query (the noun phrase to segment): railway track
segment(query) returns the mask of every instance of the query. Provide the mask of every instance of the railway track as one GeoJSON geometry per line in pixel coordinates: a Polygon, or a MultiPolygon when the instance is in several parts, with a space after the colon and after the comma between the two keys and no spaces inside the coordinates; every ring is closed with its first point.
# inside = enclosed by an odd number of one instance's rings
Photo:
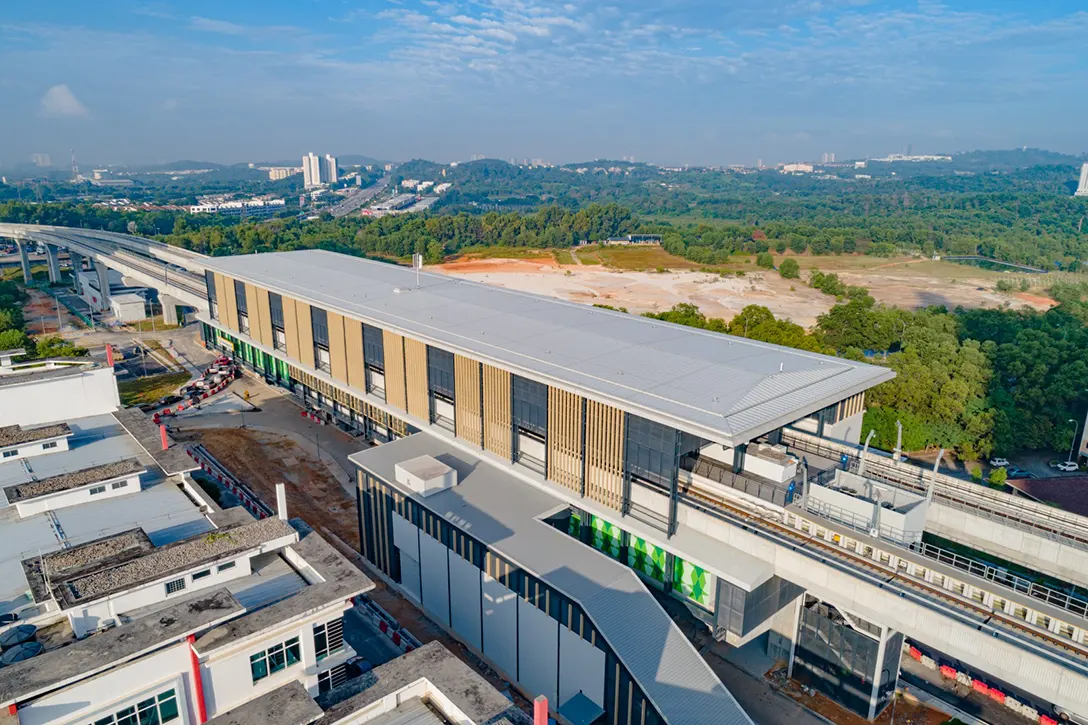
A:
{"type": "Polygon", "coordinates": [[[684,502],[693,503],[711,515],[740,520],[741,525],[784,539],[795,549],[804,549],[818,556],[828,556],[855,569],[862,569],[882,580],[882,586],[893,584],[929,598],[938,600],[971,616],[973,626],[980,630],[989,629],[996,635],[998,626],[1016,631],[1015,633],[1082,659],[1074,665],[1088,675],[1088,648],[1028,625],[1004,613],[997,612],[931,584],[903,576],[898,570],[842,548],[818,538],[756,514],[749,510],[726,503],[719,498],[702,493],[696,486],[692,485],[682,492],[684,502]]]}

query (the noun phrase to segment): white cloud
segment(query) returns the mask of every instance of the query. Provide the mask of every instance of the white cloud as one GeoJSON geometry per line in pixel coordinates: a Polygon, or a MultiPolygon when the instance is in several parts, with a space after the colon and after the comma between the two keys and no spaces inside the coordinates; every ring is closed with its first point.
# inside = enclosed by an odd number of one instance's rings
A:
{"type": "Polygon", "coordinates": [[[41,110],[44,115],[50,117],[85,117],[89,115],[87,108],[78,100],[66,84],[60,84],[49,88],[41,98],[41,110]]]}

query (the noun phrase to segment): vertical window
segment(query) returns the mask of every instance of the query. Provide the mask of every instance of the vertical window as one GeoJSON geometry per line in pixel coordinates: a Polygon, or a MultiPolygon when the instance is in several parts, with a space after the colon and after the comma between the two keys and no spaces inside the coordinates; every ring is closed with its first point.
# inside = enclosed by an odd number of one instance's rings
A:
{"type": "Polygon", "coordinates": [[[515,443],[514,460],[539,473],[545,473],[547,423],[547,410],[548,390],[547,385],[512,374],[512,407],[515,443]]]}
{"type": "Polygon", "coordinates": [[[366,380],[366,391],[384,399],[385,394],[384,371],[384,345],[382,329],[363,323],[362,327],[363,331],[363,350],[366,380]]]}
{"type": "Polygon", "coordinates": [[[454,385],[454,354],[428,345],[427,350],[428,374],[428,383],[430,394],[430,418],[432,422],[451,431],[455,430],[454,385]]]}
{"type": "Polygon", "coordinates": [[[250,329],[249,324],[245,285],[242,281],[234,280],[234,290],[238,315],[239,327],[240,332],[244,334],[248,334],[250,329]]]}
{"type": "Polygon", "coordinates": [[[321,661],[329,655],[341,651],[343,647],[343,619],[341,618],[325,623],[313,625],[314,647],[317,661],[321,661]]]}
{"type": "Polygon", "coordinates": [[[282,299],[279,294],[268,292],[269,300],[270,317],[273,335],[273,346],[275,350],[286,351],[286,341],[283,309],[282,304],[282,299]]]}
{"type": "Polygon", "coordinates": [[[669,491],[678,469],[677,454],[677,433],[675,429],[634,415],[629,415],[626,427],[626,472],[634,478],[651,485],[669,491]]]}
{"type": "Polygon", "coordinates": [[[326,311],[315,306],[311,306],[311,322],[314,348],[315,366],[326,373],[331,372],[331,362],[329,354],[329,337],[326,311]]]}
{"type": "Polygon", "coordinates": [[[384,371],[384,343],[382,330],[374,326],[363,323],[364,361],[367,366],[379,371],[384,371]]]}
{"type": "Polygon", "coordinates": [[[346,669],[346,665],[341,664],[318,674],[318,679],[319,695],[327,692],[341,685],[347,680],[346,669]]]}
{"type": "Polygon", "coordinates": [[[186,586],[185,578],[181,578],[165,583],[165,591],[167,595],[169,595],[184,590],[186,586]]]}
{"type": "Polygon", "coordinates": [[[207,292],[207,297],[209,304],[210,316],[214,319],[219,320],[218,312],[217,295],[215,284],[214,272],[206,269],[205,277],[207,292]]]}

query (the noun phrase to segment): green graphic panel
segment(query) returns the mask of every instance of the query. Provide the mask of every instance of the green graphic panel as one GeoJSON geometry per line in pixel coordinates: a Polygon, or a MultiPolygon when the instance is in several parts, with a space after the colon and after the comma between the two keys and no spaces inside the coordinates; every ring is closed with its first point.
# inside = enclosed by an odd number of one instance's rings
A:
{"type": "Polygon", "coordinates": [[[568,521],[568,533],[572,538],[580,539],[582,524],[580,515],[577,513],[572,513],[568,521]]]}
{"type": "Polygon", "coordinates": [[[627,565],[640,572],[654,581],[663,585],[667,582],[666,567],[666,551],[636,536],[631,536],[629,541],[627,565]]]}
{"type": "Polygon", "coordinates": [[[716,583],[714,575],[694,565],[679,558],[675,558],[673,570],[673,590],[699,605],[713,612],[716,583]]]}
{"type": "Polygon", "coordinates": [[[593,532],[592,545],[601,551],[617,559],[619,558],[622,539],[622,531],[616,526],[599,517],[591,517],[591,527],[593,532]]]}

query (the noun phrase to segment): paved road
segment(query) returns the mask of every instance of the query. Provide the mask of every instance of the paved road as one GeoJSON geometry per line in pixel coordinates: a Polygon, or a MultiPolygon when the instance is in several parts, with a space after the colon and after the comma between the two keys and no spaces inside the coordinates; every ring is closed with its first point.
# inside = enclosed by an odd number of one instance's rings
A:
{"type": "Polygon", "coordinates": [[[399,648],[373,624],[371,619],[361,613],[358,607],[353,607],[345,612],[344,619],[344,639],[358,654],[364,657],[374,666],[378,666],[398,657],[402,654],[399,648]]]}

